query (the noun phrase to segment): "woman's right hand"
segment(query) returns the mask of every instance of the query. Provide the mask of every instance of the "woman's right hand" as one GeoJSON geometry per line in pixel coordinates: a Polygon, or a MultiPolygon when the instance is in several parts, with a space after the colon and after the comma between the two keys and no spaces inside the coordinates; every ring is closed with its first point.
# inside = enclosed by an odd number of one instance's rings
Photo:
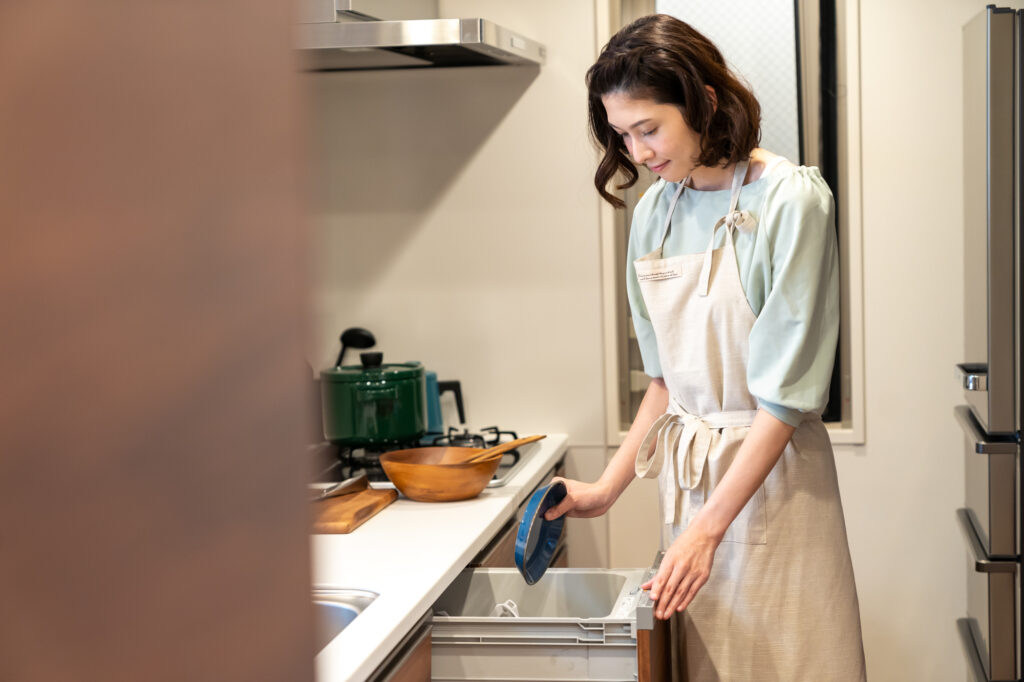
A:
{"type": "Polygon", "coordinates": [[[546,520],[556,519],[564,515],[569,517],[584,518],[590,518],[602,515],[607,511],[615,500],[615,496],[610,488],[600,482],[592,483],[587,483],[576,480],[554,477],[552,483],[559,481],[565,484],[567,493],[564,499],[557,505],[548,510],[545,515],[546,520]]]}
{"type": "Polygon", "coordinates": [[[597,482],[591,483],[557,477],[551,480],[565,483],[567,493],[564,499],[546,512],[545,519],[552,520],[563,516],[583,518],[597,517],[605,513],[635,478],[635,460],[645,435],[657,418],[666,411],[670,395],[662,378],[653,378],[650,383],[634,420],[623,442],[619,447],[597,482]]]}

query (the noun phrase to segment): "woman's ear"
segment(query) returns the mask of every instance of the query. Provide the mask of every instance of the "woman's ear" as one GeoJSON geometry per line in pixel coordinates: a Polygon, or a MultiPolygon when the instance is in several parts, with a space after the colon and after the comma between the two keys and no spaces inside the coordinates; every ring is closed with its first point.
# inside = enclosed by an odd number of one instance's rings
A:
{"type": "Polygon", "coordinates": [[[705,85],[705,88],[708,94],[708,96],[712,104],[713,110],[715,112],[717,112],[717,94],[712,86],[708,85],[705,85]]]}

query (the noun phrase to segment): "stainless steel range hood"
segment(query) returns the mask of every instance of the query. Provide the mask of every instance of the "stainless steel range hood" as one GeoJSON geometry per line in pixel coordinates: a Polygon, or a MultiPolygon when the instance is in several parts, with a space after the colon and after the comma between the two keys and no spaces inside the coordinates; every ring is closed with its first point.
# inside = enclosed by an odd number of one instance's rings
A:
{"type": "Polygon", "coordinates": [[[544,63],[545,49],[543,45],[485,19],[442,19],[436,17],[436,2],[397,3],[380,0],[303,0],[300,4],[300,23],[295,28],[296,47],[303,52],[304,68],[308,70],[354,70],[492,65],[538,65],[544,63]],[[399,21],[391,17],[397,12],[403,12],[406,18],[399,21]]]}

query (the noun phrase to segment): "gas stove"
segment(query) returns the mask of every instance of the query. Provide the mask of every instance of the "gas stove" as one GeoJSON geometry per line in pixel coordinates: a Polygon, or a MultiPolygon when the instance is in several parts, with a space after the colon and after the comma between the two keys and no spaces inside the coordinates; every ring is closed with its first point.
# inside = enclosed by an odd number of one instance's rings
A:
{"type": "MultiPolygon", "coordinates": [[[[377,448],[353,448],[325,442],[309,448],[314,459],[315,483],[331,483],[344,480],[361,472],[366,472],[372,488],[394,488],[379,462],[380,455],[386,452],[417,447],[442,446],[487,448],[519,438],[516,432],[502,430],[494,425],[475,432],[450,428],[447,433],[430,433],[414,442],[398,444],[377,448]]],[[[504,453],[494,476],[487,487],[491,488],[503,486],[522,466],[530,450],[537,445],[532,443],[504,453]]]]}

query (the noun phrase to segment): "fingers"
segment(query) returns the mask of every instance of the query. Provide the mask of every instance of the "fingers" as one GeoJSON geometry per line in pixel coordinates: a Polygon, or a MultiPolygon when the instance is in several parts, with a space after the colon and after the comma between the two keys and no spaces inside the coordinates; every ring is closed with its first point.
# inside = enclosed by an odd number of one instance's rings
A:
{"type": "Polygon", "coordinates": [[[699,577],[692,582],[686,596],[682,602],[677,608],[676,610],[680,612],[686,609],[690,604],[703,585],[707,582],[707,576],[699,577]]]}
{"type": "Polygon", "coordinates": [[[697,572],[690,572],[685,576],[663,608],[656,608],[659,619],[668,619],[672,614],[684,611],[691,603],[700,590],[707,581],[708,575],[697,572]]]}
{"type": "Polygon", "coordinates": [[[657,572],[653,578],[642,585],[641,589],[650,590],[650,598],[655,604],[655,616],[663,620],[669,618],[672,614],[686,609],[709,579],[718,542],[714,537],[695,531],[691,527],[678,536],[664,554],[657,572]]]}
{"type": "Polygon", "coordinates": [[[709,577],[709,572],[690,566],[685,561],[671,562],[663,562],[658,573],[650,580],[642,585],[641,589],[650,590],[650,599],[655,602],[655,616],[660,619],[668,619],[672,614],[686,609],[709,577]]]}
{"type": "Polygon", "coordinates": [[[562,482],[566,487],[567,493],[563,499],[556,505],[545,512],[545,519],[550,521],[558,518],[564,515],[572,509],[576,503],[573,495],[568,493],[570,483],[567,479],[560,477],[553,477],[549,485],[553,485],[557,482],[562,482]]]}
{"type": "Polygon", "coordinates": [[[692,573],[688,573],[683,578],[671,596],[661,608],[661,618],[666,619],[679,610],[682,610],[680,606],[689,594],[691,585],[695,581],[692,573]]]}
{"type": "Polygon", "coordinates": [[[671,564],[666,568],[664,563],[654,579],[651,594],[651,599],[656,602],[655,613],[658,618],[663,619],[668,618],[671,613],[667,606],[672,600],[676,593],[680,583],[686,575],[686,570],[683,564],[677,563],[671,564]]]}
{"type": "Polygon", "coordinates": [[[550,521],[558,518],[562,516],[572,509],[574,502],[571,497],[567,495],[559,504],[549,509],[545,513],[545,519],[550,521]]]}
{"type": "Polygon", "coordinates": [[[554,520],[564,515],[569,517],[580,518],[589,518],[603,514],[611,504],[607,490],[599,484],[595,483],[590,484],[562,478],[553,478],[553,482],[562,481],[566,487],[566,494],[564,499],[545,513],[545,519],[554,520]]]}
{"type": "MultiPolygon", "coordinates": [[[[561,502],[547,510],[544,515],[545,519],[550,521],[558,518],[564,515],[571,507],[571,496],[567,494],[561,502]]],[[[548,485],[549,487],[560,481],[565,485],[568,491],[568,480],[557,476],[552,478],[548,485]]]]}
{"type": "Polygon", "coordinates": [[[667,619],[672,615],[673,611],[672,605],[681,600],[681,596],[684,586],[688,588],[689,582],[689,575],[685,568],[679,567],[673,571],[670,584],[662,594],[658,602],[659,606],[660,616],[663,619],[667,619]]]}

